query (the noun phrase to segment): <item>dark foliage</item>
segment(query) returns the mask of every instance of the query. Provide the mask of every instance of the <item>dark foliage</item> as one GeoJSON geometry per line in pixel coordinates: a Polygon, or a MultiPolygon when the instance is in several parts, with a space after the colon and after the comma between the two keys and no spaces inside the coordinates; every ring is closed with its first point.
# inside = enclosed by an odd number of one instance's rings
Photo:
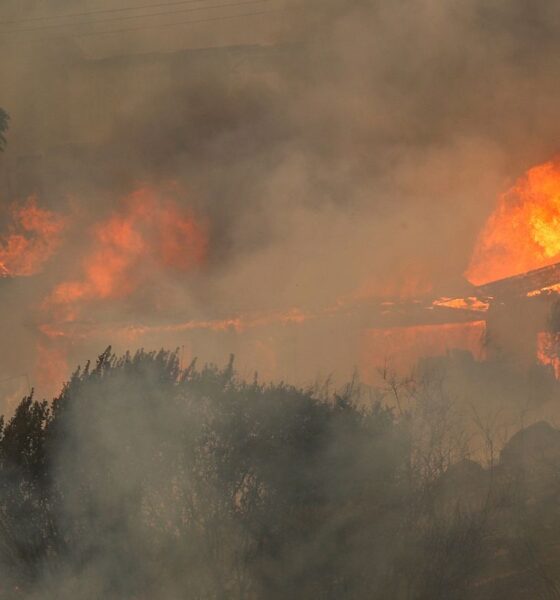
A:
{"type": "Polygon", "coordinates": [[[95,363],[77,371],[51,404],[25,397],[8,423],[0,423],[0,564],[3,572],[0,598],[105,599],[256,599],[315,598],[448,600],[477,597],[482,562],[497,547],[488,541],[488,502],[472,509],[438,499],[436,480],[421,481],[415,467],[410,413],[398,419],[379,403],[362,410],[355,401],[356,389],[350,385],[344,393],[319,399],[314,392],[280,384],[245,383],[236,379],[232,362],[224,370],[210,366],[180,370],[176,354],[162,351],[115,357],[108,348],[95,363]]]}

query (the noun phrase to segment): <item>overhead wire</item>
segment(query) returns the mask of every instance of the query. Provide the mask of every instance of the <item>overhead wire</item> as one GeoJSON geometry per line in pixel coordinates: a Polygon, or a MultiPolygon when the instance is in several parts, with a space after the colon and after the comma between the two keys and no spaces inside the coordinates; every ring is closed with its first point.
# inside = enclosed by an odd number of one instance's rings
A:
{"type": "Polygon", "coordinates": [[[169,11],[163,11],[142,15],[127,15],[105,19],[101,19],[86,21],[82,21],[78,23],[58,24],[50,24],[37,27],[30,27],[21,29],[5,30],[1,30],[0,34],[8,34],[29,33],[51,29],[86,26],[115,22],[119,22],[136,19],[147,19],[157,17],[164,16],[224,8],[235,7],[258,4],[262,4],[268,0],[243,0],[242,2],[238,2],[215,4],[169,11]]]}
{"type": "Polygon", "coordinates": [[[248,13],[242,13],[234,15],[220,16],[198,19],[194,19],[182,21],[176,21],[171,23],[156,25],[150,25],[143,27],[119,29],[107,31],[102,31],[81,33],[73,35],[72,37],[89,37],[101,35],[142,31],[152,29],[163,29],[177,26],[216,21],[222,21],[246,17],[249,17],[282,12],[286,9],[283,8],[273,9],[248,13]]]}
{"type": "Polygon", "coordinates": [[[18,379],[26,379],[29,389],[30,387],[28,374],[24,373],[24,374],[15,375],[13,376],[7,377],[3,379],[0,379],[0,385],[2,385],[9,382],[14,381],[18,379]]]}
{"type": "Polygon", "coordinates": [[[0,25],[17,25],[23,23],[61,19],[70,19],[78,17],[85,17],[100,14],[108,14],[122,12],[152,9],[177,6],[204,2],[206,0],[179,0],[177,1],[160,3],[146,4],[133,6],[113,8],[71,13],[62,13],[51,15],[42,15],[33,17],[29,17],[8,21],[0,21],[0,25]]]}

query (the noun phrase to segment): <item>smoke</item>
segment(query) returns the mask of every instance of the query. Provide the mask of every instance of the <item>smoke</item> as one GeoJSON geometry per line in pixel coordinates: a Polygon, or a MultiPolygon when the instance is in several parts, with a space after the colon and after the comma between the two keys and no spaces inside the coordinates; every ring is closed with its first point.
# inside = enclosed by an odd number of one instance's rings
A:
{"type": "MultiPolygon", "coordinates": [[[[245,412],[250,386],[235,387],[235,404],[224,391],[218,413],[209,409],[220,373],[208,370],[194,400],[177,382],[177,368],[197,356],[221,364],[234,352],[241,377],[302,382],[347,378],[358,365],[375,373],[377,336],[395,344],[398,358],[406,358],[401,341],[415,331],[403,330],[419,312],[395,311],[390,329],[374,332],[385,299],[451,295],[471,262],[474,245],[499,196],[526,170],[557,155],[560,126],[556,114],[560,98],[558,21],[560,8],[549,0],[448,3],[431,0],[306,0],[179,13],[119,21],[115,2],[28,2],[5,0],[0,7],[0,105],[11,114],[7,150],[0,155],[0,250],[16,233],[12,215],[31,205],[61,227],[22,245],[37,260],[20,276],[0,278],[1,377],[19,376],[0,390],[7,411],[31,382],[43,397],[57,390],[71,368],[104,347],[180,348],[169,364],[167,385],[156,372],[140,380],[125,358],[127,378],[109,378],[108,389],[97,388],[95,377],[77,391],[78,407],[66,413],[66,436],[53,463],[61,487],[62,515],[81,553],[58,566],[54,580],[40,572],[37,596],[70,597],[158,595],[157,584],[163,577],[173,598],[189,583],[212,595],[214,556],[223,556],[227,576],[238,556],[240,528],[223,513],[220,494],[203,478],[187,500],[206,501],[194,511],[219,531],[202,553],[194,525],[183,546],[174,543],[178,526],[194,523],[171,511],[189,510],[173,480],[178,457],[187,487],[197,475],[188,436],[217,431],[236,450],[255,441],[247,422],[264,429],[266,444],[250,455],[272,481],[297,482],[298,445],[279,436],[275,424],[288,422],[287,431],[305,432],[309,410],[328,410],[315,402],[295,413],[278,401],[277,388],[261,389],[249,420],[245,412]],[[122,590],[131,579],[141,588],[144,574],[155,588],[122,590]],[[150,510],[161,536],[154,538],[154,527],[143,528],[150,510]],[[160,402],[168,383],[170,404],[160,402]],[[53,18],[61,14],[85,13],[63,20],[53,18]],[[153,496],[136,494],[144,484],[153,496]],[[168,572],[151,572],[154,563],[168,572]]],[[[516,361],[492,356],[482,363],[458,354],[421,362],[417,373],[440,386],[441,402],[423,407],[417,435],[426,446],[417,458],[431,483],[464,455],[462,442],[470,440],[472,456],[497,453],[514,430],[542,417],[556,417],[557,384],[543,366],[525,372],[516,361]],[[429,443],[444,440],[436,453],[429,443]],[[488,439],[491,427],[501,440],[488,439]],[[453,412],[442,401],[453,398],[453,412]]],[[[402,512],[395,518],[393,498],[385,498],[386,471],[369,470],[382,449],[402,477],[408,472],[400,441],[357,438],[337,421],[319,446],[329,460],[313,462],[300,478],[306,486],[319,464],[326,493],[337,502],[345,492],[355,502],[345,474],[371,483],[374,502],[389,508],[362,540],[360,523],[349,525],[354,547],[346,563],[359,585],[378,583],[371,556],[392,562],[384,540],[411,545],[409,565],[424,556],[437,576],[440,563],[403,529],[402,512]]],[[[300,553],[305,567],[339,557],[337,525],[327,514],[300,553]]],[[[386,399],[406,418],[418,388],[385,372],[386,399]]],[[[300,576],[293,553],[280,558],[281,575],[258,563],[262,577],[300,576]]],[[[524,345],[530,333],[509,314],[502,317],[514,343],[524,345]]],[[[219,449],[208,469],[228,484],[231,471],[219,449]]],[[[426,353],[443,352],[449,340],[426,335],[426,353]]],[[[482,322],[467,326],[469,345],[478,346],[482,322]]],[[[258,522],[265,528],[278,516],[275,504],[258,522]]],[[[296,531],[308,514],[292,522],[289,497],[283,510],[296,531]]],[[[459,338],[465,332],[453,324],[446,329],[459,338]]],[[[212,435],[202,440],[216,451],[212,435]]]]}
{"type": "Polygon", "coordinates": [[[556,582],[555,574],[537,570],[540,554],[548,552],[558,514],[550,499],[559,490],[555,466],[560,455],[559,430],[542,422],[517,433],[502,431],[503,424],[478,411],[468,416],[434,375],[377,389],[378,401],[398,397],[395,412],[374,401],[359,409],[360,388],[355,382],[337,393],[238,381],[231,361],[226,368],[180,369],[178,355],[162,351],[115,357],[108,348],[94,364],[77,370],[52,405],[25,397],[11,419],[1,425],[0,468],[2,598],[213,598],[217,597],[270,599],[287,597],[400,598],[412,595],[425,598],[478,597],[483,589],[493,592],[556,582]],[[527,548],[524,527],[528,525],[534,544],[527,548]]]}
{"type": "MultiPolygon", "coordinates": [[[[85,280],[84,265],[94,243],[96,227],[122,211],[124,200],[144,185],[162,188],[171,182],[183,191],[177,201],[180,209],[199,216],[207,224],[208,244],[203,268],[186,278],[154,264],[153,273],[124,300],[89,304],[86,322],[114,330],[87,342],[81,332],[65,343],[73,363],[112,341],[120,327],[236,317],[240,314],[297,309],[313,314],[359,294],[375,297],[418,280],[418,289],[440,291],[458,279],[468,266],[475,240],[499,193],[529,167],[557,153],[558,41],[555,31],[559,10],[553,2],[508,1],[453,4],[424,0],[390,2],[352,1],[265,3],[261,9],[282,11],[229,19],[233,15],[260,10],[241,7],[121,21],[114,12],[55,20],[43,17],[115,9],[114,3],[53,2],[4,2],[0,10],[2,40],[0,105],[12,115],[8,149],[0,158],[2,208],[35,192],[44,208],[71,220],[62,247],[31,282],[1,282],[3,298],[11,310],[2,314],[0,325],[24,342],[2,352],[8,368],[34,370],[29,342],[36,345],[44,301],[64,282],[85,280]],[[199,23],[172,25],[178,20],[201,19],[199,23]]],[[[326,327],[289,332],[280,324],[258,335],[158,334],[134,338],[139,345],[186,345],[185,351],[222,362],[229,351],[240,353],[240,368],[254,364],[266,375],[311,380],[319,374],[350,373],[357,364],[361,323],[351,327],[333,317],[326,327]],[[321,373],[309,350],[319,347],[333,350],[321,373]]],[[[131,338],[115,340],[119,348],[131,338]]]]}
{"type": "MultiPolygon", "coordinates": [[[[237,380],[230,365],[222,370],[210,367],[180,371],[177,356],[164,352],[114,357],[108,349],[92,367],[77,371],[51,406],[26,397],[1,432],[2,543],[0,557],[3,580],[2,597],[41,598],[212,598],[217,596],[271,598],[341,594],[345,597],[393,597],[404,579],[413,589],[449,587],[445,580],[429,583],[435,557],[418,546],[447,539],[436,529],[446,521],[442,510],[433,518],[430,488],[451,464],[465,456],[454,410],[440,397],[417,399],[413,423],[410,414],[400,420],[377,403],[364,412],[355,406],[359,390],[353,385],[336,395],[278,385],[247,384],[237,380]]],[[[455,577],[455,558],[447,554],[436,559],[447,577],[455,577]]],[[[468,560],[460,560],[456,574],[472,581],[468,560]]],[[[426,597],[446,597],[432,592],[426,597]]]]}

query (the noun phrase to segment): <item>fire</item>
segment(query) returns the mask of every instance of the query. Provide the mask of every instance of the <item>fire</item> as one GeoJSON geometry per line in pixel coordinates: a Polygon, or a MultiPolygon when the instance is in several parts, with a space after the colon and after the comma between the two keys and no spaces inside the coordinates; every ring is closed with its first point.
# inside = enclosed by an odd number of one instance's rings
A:
{"type": "MultiPolygon", "coordinates": [[[[205,263],[208,252],[208,226],[178,199],[182,192],[175,186],[160,188],[144,185],[120,201],[115,209],[86,231],[80,253],[73,257],[73,274],[60,280],[41,305],[43,323],[38,326],[40,337],[38,378],[44,387],[68,376],[68,358],[73,345],[81,340],[126,343],[198,331],[243,333],[272,326],[297,325],[367,308],[383,317],[411,309],[434,309],[452,319],[451,311],[472,313],[467,318],[485,319],[495,298],[493,293],[484,293],[484,288],[474,291],[482,296],[428,298],[433,289],[431,272],[413,261],[394,266],[391,279],[367,281],[352,293],[319,310],[307,311],[296,308],[282,311],[260,312],[197,319],[132,321],[128,323],[98,321],[99,312],[115,304],[128,307],[124,300],[149,297],[148,290],[157,288],[167,274],[183,277],[196,271],[205,263]]],[[[551,161],[528,171],[511,189],[500,197],[497,207],[481,233],[466,275],[475,286],[560,262],[560,163],[551,161]]],[[[376,370],[386,364],[399,371],[408,370],[422,357],[441,356],[454,349],[468,350],[477,361],[486,359],[484,343],[486,320],[411,327],[369,328],[362,330],[362,374],[373,383],[376,370]]],[[[37,271],[58,247],[66,220],[38,208],[35,198],[13,211],[13,225],[8,236],[0,239],[0,273],[28,275],[37,271]]],[[[556,356],[557,340],[541,334],[538,343],[538,358],[542,363],[551,365],[560,378],[560,362],[556,356]]],[[[522,291],[528,297],[557,294],[560,288],[553,278],[540,274],[536,284],[522,291]]],[[[273,349],[259,338],[253,346],[269,353],[270,372],[274,371],[273,349]]]]}
{"type": "Polygon", "coordinates": [[[531,298],[532,297],[540,296],[550,294],[560,294],[560,283],[555,284],[534,290],[527,293],[527,297],[531,298]]]}
{"type": "Polygon", "coordinates": [[[433,301],[432,306],[437,307],[449,308],[459,310],[464,310],[478,312],[486,312],[489,307],[489,303],[474,296],[470,296],[465,298],[455,298],[443,297],[433,301]]]}
{"type": "Polygon", "coordinates": [[[197,221],[192,213],[179,207],[172,193],[166,190],[161,191],[145,186],[123,199],[120,209],[111,214],[108,219],[92,228],[93,244],[83,263],[83,274],[81,278],[60,283],[52,293],[45,304],[47,308],[64,307],[64,320],[74,320],[82,304],[88,301],[115,300],[129,296],[143,284],[149,282],[153,274],[163,269],[184,272],[193,270],[204,261],[207,250],[207,237],[205,225],[197,221]]]}
{"type": "Polygon", "coordinates": [[[37,198],[31,197],[21,205],[13,205],[11,212],[11,221],[8,234],[0,238],[0,276],[30,276],[38,273],[59,247],[66,222],[64,218],[52,212],[39,207],[37,198]]]}
{"type": "Polygon", "coordinates": [[[559,354],[560,342],[560,338],[559,334],[550,332],[539,332],[537,339],[537,358],[540,363],[552,367],[556,379],[560,379],[560,358],[559,354]]]}
{"type": "Polygon", "coordinates": [[[83,319],[85,311],[104,302],[114,303],[141,292],[149,285],[157,288],[159,275],[169,272],[182,275],[194,271],[205,261],[207,253],[207,228],[205,222],[197,219],[191,210],[183,208],[177,199],[181,191],[174,185],[161,190],[149,186],[142,186],[122,200],[114,211],[86,232],[85,252],[77,259],[78,277],[60,281],[41,304],[42,324],[38,325],[40,340],[37,350],[38,359],[36,377],[43,391],[62,381],[69,375],[68,362],[72,345],[76,340],[91,339],[103,332],[110,338],[118,333],[115,329],[92,321],[85,325],[83,319]]]}
{"type": "Polygon", "coordinates": [[[240,315],[223,319],[190,320],[176,323],[156,325],[130,324],[123,325],[113,324],[105,326],[99,324],[70,322],[57,324],[44,324],[40,326],[41,333],[52,340],[56,339],[71,338],[72,339],[115,336],[127,341],[134,341],[149,335],[176,333],[204,330],[215,332],[234,331],[238,333],[243,333],[253,329],[276,325],[299,325],[317,318],[322,315],[327,316],[326,313],[307,313],[295,308],[284,312],[276,312],[240,315]]]}
{"type": "Polygon", "coordinates": [[[477,242],[466,276],[473,284],[478,285],[549,265],[560,260],[560,161],[550,161],[530,169],[514,186],[499,198],[498,206],[488,220],[477,242]]]}

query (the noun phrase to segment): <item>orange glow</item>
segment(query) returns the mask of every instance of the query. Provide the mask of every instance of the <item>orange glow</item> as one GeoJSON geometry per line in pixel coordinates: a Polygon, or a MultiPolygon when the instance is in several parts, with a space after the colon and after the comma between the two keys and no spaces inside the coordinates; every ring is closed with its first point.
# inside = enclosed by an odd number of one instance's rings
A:
{"type": "Polygon", "coordinates": [[[431,304],[435,307],[439,307],[450,308],[460,310],[466,310],[478,312],[486,312],[489,307],[489,303],[483,301],[476,297],[454,298],[443,297],[436,300],[431,304]]]}
{"type": "Polygon", "coordinates": [[[560,294],[560,283],[551,285],[541,288],[527,293],[527,297],[532,297],[549,294],[560,294]]]}
{"type": "Polygon", "coordinates": [[[556,379],[560,379],[560,358],[559,354],[560,344],[560,335],[549,332],[539,332],[537,339],[537,356],[538,360],[541,364],[551,366],[554,372],[556,379]]]}
{"type": "Polygon", "coordinates": [[[41,337],[37,350],[36,380],[43,394],[55,393],[59,384],[69,376],[68,359],[71,355],[71,345],[78,340],[91,339],[104,335],[110,338],[117,336],[133,338],[135,334],[130,328],[117,328],[83,320],[86,309],[99,306],[101,302],[112,302],[124,299],[151,285],[158,286],[158,275],[168,272],[186,273],[194,271],[204,262],[207,252],[207,229],[205,223],[197,220],[192,212],[181,207],[177,199],[180,192],[176,186],[164,189],[143,186],[122,200],[118,209],[95,225],[87,233],[90,241],[85,253],[76,263],[81,269],[80,277],[61,281],[41,304],[43,323],[38,326],[41,337]]]}
{"type": "Polygon", "coordinates": [[[305,313],[298,309],[294,309],[284,312],[276,312],[257,314],[249,314],[223,319],[191,320],[177,323],[160,325],[120,325],[103,326],[97,323],[74,323],[70,322],[54,324],[42,324],[39,329],[46,337],[52,340],[67,338],[78,339],[113,336],[117,336],[123,340],[130,342],[147,335],[176,333],[189,331],[204,330],[216,332],[234,331],[238,333],[242,333],[252,329],[274,325],[300,324],[319,317],[323,313],[317,314],[305,313]]]}
{"type": "Polygon", "coordinates": [[[207,249],[206,227],[196,220],[191,212],[180,208],[171,194],[166,191],[162,192],[146,186],[139,189],[123,200],[121,209],[113,214],[104,222],[96,226],[93,231],[94,244],[83,265],[83,278],[59,283],[44,306],[64,307],[64,320],[72,320],[76,318],[81,302],[124,298],[133,293],[141,284],[149,281],[154,272],[166,269],[184,272],[193,270],[204,261],[207,249]]]}
{"type": "Polygon", "coordinates": [[[411,370],[420,358],[443,356],[451,350],[458,349],[470,351],[476,360],[482,360],[486,357],[483,342],[486,325],[484,320],[475,322],[441,324],[366,330],[362,341],[361,364],[361,370],[368,383],[374,383],[378,376],[378,372],[386,366],[392,370],[401,373],[411,370]]]}
{"type": "Polygon", "coordinates": [[[60,245],[62,233],[65,227],[65,220],[54,213],[39,207],[35,197],[31,197],[22,205],[14,205],[11,212],[11,224],[7,235],[0,237],[0,276],[30,276],[38,273],[49,258],[53,255],[60,245]]]}
{"type": "Polygon", "coordinates": [[[529,271],[560,261],[560,161],[550,161],[531,169],[508,191],[500,197],[497,207],[488,220],[477,242],[466,276],[473,284],[478,285],[529,271]]]}
{"type": "Polygon", "coordinates": [[[70,374],[70,368],[68,363],[66,351],[61,347],[57,345],[53,345],[49,340],[40,340],[36,348],[36,363],[35,374],[36,382],[40,391],[41,395],[47,396],[52,395],[60,391],[61,383],[67,381],[70,374]]]}

